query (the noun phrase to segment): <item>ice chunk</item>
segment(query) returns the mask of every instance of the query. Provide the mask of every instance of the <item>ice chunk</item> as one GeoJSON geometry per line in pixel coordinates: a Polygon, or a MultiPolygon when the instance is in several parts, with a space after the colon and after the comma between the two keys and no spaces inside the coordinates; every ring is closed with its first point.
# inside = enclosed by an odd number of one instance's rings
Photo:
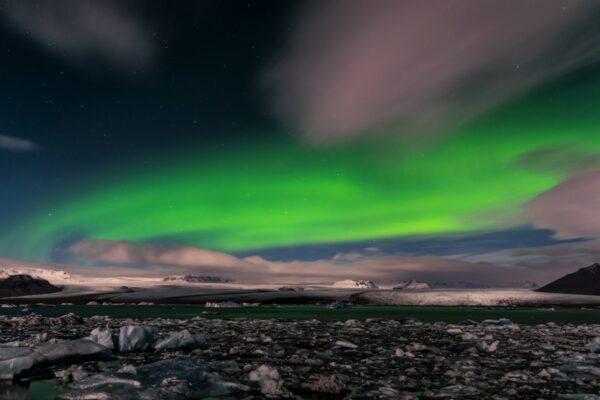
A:
{"type": "Polygon", "coordinates": [[[217,373],[209,372],[206,364],[201,360],[185,357],[177,357],[138,367],[134,380],[131,373],[119,372],[112,374],[98,374],[69,385],[70,390],[59,395],[59,399],[69,400],[94,399],[195,399],[224,396],[242,392],[248,392],[250,388],[242,384],[225,380],[217,373]]]}
{"type": "Polygon", "coordinates": [[[121,327],[119,335],[119,351],[123,352],[142,351],[150,349],[154,343],[156,334],[156,329],[152,327],[142,326],[135,326],[131,325],[127,326],[121,327]]]}
{"type": "Polygon", "coordinates": [[[335,342],[335,345],[341,347],[345,348],[354,349],[358,348],[358,345],[355,344],[347,341],[341,340],[339,340],[335,342]]]}
{"type": "Polygon", "coordinates": [[[191,335],[188,330],[184,330],[180,332],[175,332],[171,333],[168,337],[160,341],[155,345],[155,350],[170,351],[181,349],[186,349],[193,348],[201,346],[205,343],[205,338],[201,335],[191,335]]]}
{"type": "Polygon", "coordinates": [[[14,347],[4,348],[0,348],[0,379],[11,379],[15,376],[34,367],[39,364],[44,363],[55,364],[71,358],[98,356],[110,354],[110,350],[90,340],[84,339],[78,339],[80,340],[66,341],[48,344],[32,348],[14,347]]]}
{"type": "Polygon", "coordinates": [[[107,328],[105,329],[99,328],[95,328],[91,333],[89,339],[90,340],[103,346],[110,349],[114,349],[115,347],[111,331],[107,328]]]}
{"type": "Polygon", "coordinates": [[[257,382],[261,389],[261,393],[267,396],[276,396],[280,395],[282,383],[279,372],[273,367],[264,364],[255,370],[249,373],[249,380],[252,382],[257,382]]]}
{"type": "Polygon", "coordinates": [[[109,385],[125,385],[137,388],[141,388],[141,383],[137,380],[121,378],[111,375],[97,374],[80,380],[70,385],[71,388],[83,390],[91,389],[95,389],[102,386],[109,385]]]}

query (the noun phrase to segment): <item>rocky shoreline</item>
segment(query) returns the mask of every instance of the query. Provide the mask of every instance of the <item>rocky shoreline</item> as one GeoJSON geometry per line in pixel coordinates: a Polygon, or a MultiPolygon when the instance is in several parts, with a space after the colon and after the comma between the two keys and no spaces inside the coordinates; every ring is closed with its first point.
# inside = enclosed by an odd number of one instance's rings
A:
{"type": "Polygon", "coordinates": [[[189,320],[161,319],[111,319],[107,317],[81,318],[73,315],[55,318],[34,316],[0,317],[0,371],[14,365],[14,356],[36,351],[46,358],[16,374],[15,380],[33,377],[56,378],[61,386],[60,399],[100,398],[115,399],[192,399],[209,397],[239,399],[245,398],[366,399],[488,398],[493,399],[599,399],[600,381],[600,325],[543,324],[539,325],[517,325],[506,319],[476,322],[468,320],[453,325],[444,323],[425,324],[412,319],[399,321],[393,320],[301,321],[240,319],[222,320],[197,317],[189,320]]]}

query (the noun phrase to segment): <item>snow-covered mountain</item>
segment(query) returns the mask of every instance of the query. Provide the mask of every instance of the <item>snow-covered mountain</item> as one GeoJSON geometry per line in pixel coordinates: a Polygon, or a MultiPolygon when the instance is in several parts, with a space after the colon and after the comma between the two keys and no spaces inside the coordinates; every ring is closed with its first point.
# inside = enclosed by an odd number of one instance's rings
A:
{"type": "Polygon", "coordinates": [[[53,285],[46,280],[45,279],[35,278],[29,275],[20,275],[11,275],[0,280],[0,297],[11,297],[42,294],[53,293],[61,291],[61,288],[53,285]]]}
{"type": "Polygon", "coordinates": [[[410,290],[425,289],[429,289],[430,285],[427,283],[418,281],[413,279],[413,280],[404,281],[399,283],[392,288],[395,290],[410,290]]]}
{"type": "Polygon", "coordinates": [[[537,283],[525,280],[526,281],[502,282],[498,282],[494,284],[482,282],[469,282],[465,281],[447,282],[432,282],[430,285],[431,288],[440,289],[511,289],[536,289],[539,287],[537,283]]]}
{"type": "Polygon", "coordinates": [[[340,288],[350,288],[371,289],[376,289],[379,287],[375,283],[369,280],[355,280],[347,279],[345,280],[337,281],[332,284],[333,287],[340,288]]]}
{"type": "Polygon", "coordinates": [[[44,279],[54,284],[57,283],[62,283],[69,282],[72,278],[72,276],[64,271],[41,268],[15,267],[4,264],[0,264],[0,279],[6,278],[10,276],[19,275],[29,275],[34,278],[44,279]]]}

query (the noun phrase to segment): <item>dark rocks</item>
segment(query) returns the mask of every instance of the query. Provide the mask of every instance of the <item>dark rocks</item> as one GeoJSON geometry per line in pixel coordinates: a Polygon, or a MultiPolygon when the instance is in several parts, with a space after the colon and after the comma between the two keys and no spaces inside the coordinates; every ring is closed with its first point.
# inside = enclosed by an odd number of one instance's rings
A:
{"type": "Polygon", "coordinates": [[[43,317],[35,314],[19,317],[8,317],[0,316],[0,328],[5,329],[23,327],[29,327],[52,326],[51,327],[77,325],[81,324],[85,321],[80,317],[72,313],[71,313],[58,317],[43,317]]]}
{"type": "Polygon", "coordinates": [[[347,390],[347,385],[348,377],[343,375],[320,375],[314,380],[307,383],[303,383],[301,386],[302,389],[312,392],[322,394],[333,394],[337,395],[347,390]]]}
{"type": "MultiPolygon", "coordinates": [[[[185,320],[155,318],[142,320],[95,317],[75,325],[59,325],[50,330],[28,326],[3,331],[3,336],[14,343],[30,342],[41,331],[48,333],[45,344],[32,344],[34,348],[62,343],[56,339],[76,339],[87,336],[96,327],[96,337],[106,339],[131,326],[153,328],[152,344],[143,351],[125,352],[112,351],[109,360],[78,356],[35,366],[60,377],[62,399],[73,399],[100,394],[110,399],[192,399],[208,397],[243,398],[251,396],[255,399],[300,397],[306,400],[337,399],[432,399],[436,398],[497,399],[550,399],[600,391],[600,338],[600,325],[581,325],[559,324],[521,325],[502,319],[464,325],[376,319],[339,321],[306,320],[302,321],[241,319],[225,320],[196,318],[185,320]],[[185,345],[200,335],[206,340],[203,346],[185,345]]],[[[4,350],[17,358],[30,355],[27,349],[4,350]]]]}
{"type": "Polygon", "coordinates": [[[53,285],[46,280],[39,278],[34,278],[30,275],[22,274],[20,275],[12,275],[0,280],[0,298],[42,294],[53,293],[61,291],[61,289],[53,285]]]}

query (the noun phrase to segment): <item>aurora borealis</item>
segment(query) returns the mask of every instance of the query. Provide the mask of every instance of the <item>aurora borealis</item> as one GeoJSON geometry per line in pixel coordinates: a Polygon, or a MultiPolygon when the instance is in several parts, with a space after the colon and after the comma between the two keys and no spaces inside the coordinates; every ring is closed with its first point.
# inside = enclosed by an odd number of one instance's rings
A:
{"type": "Polygon", "coordinates": [[[340,147],[314,149],[289,138],[281,137],[260,143],[249,143],[234,149],[225,156],[201,157],[202,150],[181,151],[156,163],[152,171],[129,166],[126,173],[114,172],[109,176],[110,183],[97,182],[84,185],[80,192],[55,204],[47,204],[22,227],[25,238],[17,256],[48,258],[58,238],[80,233],[98,239],[145,241],[150,240],[175,240],[189,245],[235,251],[299,244],[375,239],[406,235],[456,233],[527,225],[520,208],[526,201],[556,185],[569,171],[540,171],[519,163],[519,158],[536,150],[562,145],[580,155],[600,150],[597,130],[600,125],[600,115],[591,115],[585,120],[579,119],[578,112],[562,111],[547,119],[548,111],[567,108],[576,96],[586,96],[591,107],[600,106],[597,87],[584,81],[578,87],[557,88],[564,95],[558,100],[544,103],[545,96],[552,97],[552,89],[522,100],[515,106],[491,115],[441,143],[432,144],[399,158],[403,144],[389,137],[386,143],[397,148],[384,149],[374,144],[347,145],[340,147]]]}
{"type": "MultiPolygon", "coordinates": [[[[203,64],[204,57],[182,58],[195,37],[180,39],[179,48],[172,33],[173,50],[161,50],[166,61],[156,67],[156,75],[141,82],[118,73],[99,75],[54,54],[40,51],[8,28],[0,45],[16,54],[11,73],[27,75],[35,82],[25,86],[28,98],[15,92],[5,99],[3,134],[31,139],[40,147],[33,151],[2,151],[0,183],[8,195],[0,199],[2,224],[0,256],[48,262],[62,256],[69,246],[84,239],[185,245],[233,253],[260,254],[263,249],[313,245],[480,233],[540,227],[529,210],[535,199],[574,176],[600,168],[600,70],[597,63],[587,63],[518,93],[459,123],[436,124],[427,135],[404,135],[400,126],[373,127],[369,134],[331,143],[304,139],[293,125],[283,124],[248,105],[258,98],[223,82],[254,82],[262,64],[258,56],[247,68],[231,66],[247,57],[223,55],[220,45],[203,51],[211,57],[223,57],[199,77],[188,70],[203,64]],[[214,108],[193,107],[197,94],[189,92],[189,79],[218,83],[202,98],[217,98],[214,108]],[[16,72],[23,61],[49,60],[39,68],[52,72],[16,72]],[[39,121],[32,122],[27,108],[42,109],[39,121]],[[93,94],[88,91],[95,81],[106,83],[93,94]],[[43,107],[31,96],[42,90],[43,107]],[[209,74],[215,64],[224,65],[217,73],[209,74]],[[154,108],[147,96],[152,96],[160,106],[154,108]],[[52,133],[61,131],[61,139],[53,140],[52,133]],[[44,84],[54,88],[50,97],[44,84]]],[[[248,52],[247,44],[266,47],[263,54],[269,54],[267,27],[254,33],[247,23],[240,23],[242,34],[228,40],[231,51],[248,52]]],[[[235,22],[245,19],[233,6],[211,12],[236,13],[235,22]]],[[[273,13],[285,15],[291,11],[282,6],[273,13]]],[[[210,25],[196,35],[205,34],[214,28],[210,25]]],[[[200,82],[193,89],[211,86],[200,82]]],[[[193,34],[183,27],[181,35],[193,34]]],[[[6,74],[2,80],[11,88],[6,74]]],[[[260,5],[258,15],[268,6],[260,5]]]]}

